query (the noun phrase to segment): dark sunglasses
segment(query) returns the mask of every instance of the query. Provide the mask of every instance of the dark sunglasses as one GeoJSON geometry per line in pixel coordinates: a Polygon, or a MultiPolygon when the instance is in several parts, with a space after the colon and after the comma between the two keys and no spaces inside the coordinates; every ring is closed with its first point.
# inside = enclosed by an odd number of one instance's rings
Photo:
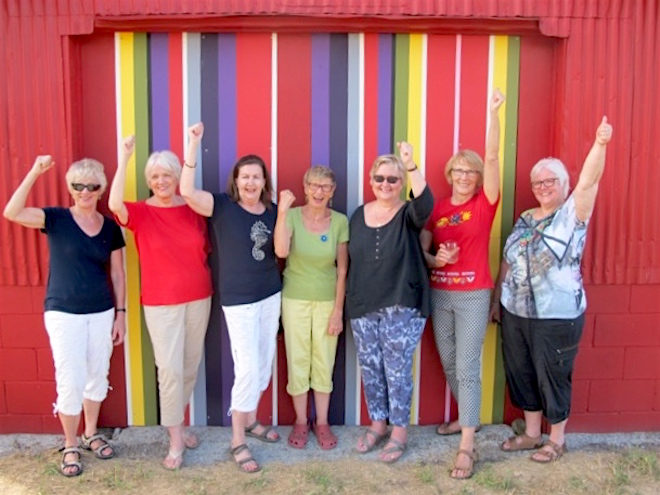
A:
{"type": "Polygon", "coordinates": [[[81,192],[85,189],[86,189],[90,192],[94,192],[99,190],[102,186],[99,184],[89,184],[75,183],[71,183],[71,187],[76,191],[81,192]]]}
{"type": "Polygon", "coordinates": [[[386,181],[390,184],[396,184],[400,179],[400,177],[394,176],[393,176],[374,175],[373,180],[374,178],[374,182],[379,183],[386,181]]]}

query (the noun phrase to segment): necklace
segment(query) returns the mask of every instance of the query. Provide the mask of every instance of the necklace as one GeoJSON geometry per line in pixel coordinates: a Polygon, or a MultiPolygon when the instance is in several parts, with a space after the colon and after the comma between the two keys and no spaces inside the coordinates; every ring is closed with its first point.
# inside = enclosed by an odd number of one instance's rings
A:
{"type": "Polygon", "coordinates": [[[381,227],[385,224],[390,221],[394,213],[398,210],[399,205],[398,203],[385,209],[383,214],[379,215],[378,210],[378,206],[375,207],[373,212],[376,225],[376,227],[381,227]]]}

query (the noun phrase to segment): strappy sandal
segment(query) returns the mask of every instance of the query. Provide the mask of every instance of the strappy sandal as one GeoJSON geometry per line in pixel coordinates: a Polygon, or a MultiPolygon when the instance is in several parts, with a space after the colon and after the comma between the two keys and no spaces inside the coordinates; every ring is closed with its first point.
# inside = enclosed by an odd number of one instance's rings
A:
{"type": "Polygon", "coordinates": [[[257,419],[252,425],[245,427],[245,435],[249,437],[255,438],[261,441],[268,443],[274,443],[279,441],[280,437],[279,435],[275,438],[269,438],[268,433],[272,430],[274,431],[272,426],[263,426],[257,419]],[[261,425],[264,429],[261,433],[257,434],[254,430],[258,428],[261,425]]]}
{"type": "Polygon", "coordinates": [[[560,459],[568,450],[565,444],[561,445],[561,446],[551,440],[547,440],[544,445],[535,452],[530,458],[532,461],[543,464],[554,462],[560,459]],[[545,447],[550,447],[549,449],[545,447]]]}
{"type": "Polygon", "coordinates": [[[96,433],[89,437],[85,437],[84,432],[81,436],[81,445],[85,450],[92,451],[97,458],[104,460],[112,458],[115,454],[114,449],[108,442],[106,438],[103,434],[96,433]],[[101,442],[94,448],[92,444],[95,442],[101,442]],[[109,453],[103,453],[108,450],[109,448],[109,453]]]}
{"type": "MultiPolygon", "coordinates": [[[[459,434],[462,432],[461,426],[456,422],[457,427],[452,427],[453,422],[446,422],[439,425],[436,429],[436,434],[441,436],[445,436],[459,434]]],[[[481,431],[481,425],[475,426],[475,433],[481,431]]]]}
{"type": "Polygon", "coordinates": [[[319,445],[322,450],[329,450],[334,449],[337,445],[337,438],[332,431],[328,424],[321,425],[315,424],[313,430],[313,431],[317,438],[319,445]]]}
{"type": "Polygon", "coordinates": [[[64,447],[58,450],[62,453],[62,460],[60,466],[60,472],[63,476],[68,477],[73,477],[77,476],[81,474],[83,470],[81,461],[82,455],[81,451],[79,447],[64,447]],[[77,460],[73,461],[67,461],[66,456],[70,454],[77,454],[77,460]],[[74,468],[73,470],[67,471],[68,468],[74,468]]]}
{"type": "Polygon", "coordinates": [[[452,470],[450,472],[450,478],[460,480],[465,480],[471,478],[474,473],[474,465],[478,460],[478,456],[475,450],[470,451],[463,449],[459,449],[456,455],[453,466],[452,470]],[[469,458],[469,463],[467,468],[459,465],[457,462],[458,456],[462,454],[469,458]],[[465,473],[462,475],[454,475],[453,472],[457,470],[463,471],[465,473]]]}
{"type": "Polygon", "coordinates": [[[235,457],[242,452],[249,449],[246,444],[241,444],[237,446],[232,448],[230,444],[229,452],[237,466],[242,472],[250,474],[258,472],[261,470],[261,466],[257,462],[252,455],[240,460],[235,457]],[[257,466],[257,468],[253,470],[246,469],[245,464],[250,462],[254,462],[257,466]]]}
{"type": "Polygon", "coordinates": [[[162,464],[164,468],[170,471],[175,471],[179,470],[182,466],[183,462],[183,456],[185,452],[185,447],[180,451],[175,451],[170,449],[167,455],[162,464]],[[171,459],[175,462],[173,464],[169,465],[165,462],[169,459],[171,459]]]}
{"type": "Polygon", "coordinates": [[[295,448],[300,449],[304,448],[308,442],[308,437],[310,428],[308,424],[294,424],[290,433],[288,437],[288,445],[295,448]]]}
{"type": "Polygon", "coordinates": [[[527,450],[534,450],[543,446],[543,440],[542,435],[535,437],[531,437],[523,433],[524,434],[513,436],[511,437],[500,445],[501,450],[507,452],[511,452],[527,450]],[[506,446],[508,442],[508,448],[506,446]]]}
{"type": "Polygon", "coordinates": [[[367,447],[365,450],[359,450],[356,446],[355,451],[363,455],[372,451],[387,438],[388,434],[387,431],[381,434],[371,429],[367,429],[364,434],[360,438],[361,444],[367,447]],[[373,442],[369,442],[369,438],[373,438],[373,442]]]}
{"type": "Polygon", "coordinates": [[[379,460],[384,463],[388,464],[392,464],[398,461],[403,455],[407,447],[407,443],[400,442],[395,439],[390,437],[388,443],[394,444],[392,446],[384,449],[379,456],[379,460]],[[389,458],[383,458],[389,454],[394,454],[397,453],[401,453],[395,457],[389,458]]]}

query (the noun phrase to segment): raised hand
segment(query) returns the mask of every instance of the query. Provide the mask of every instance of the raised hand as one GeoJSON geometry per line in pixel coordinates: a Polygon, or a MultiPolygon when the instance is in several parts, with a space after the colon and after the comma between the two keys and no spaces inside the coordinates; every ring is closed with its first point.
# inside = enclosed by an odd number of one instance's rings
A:
{"type": "Polygon", "coordinates": [[[596,142],[600,144],[608,144],[610,141],[612,136],[613,130],[612,126],[608,122],[607,116],[603,116],[602,120],[600,124],[597,129],[596,136],[596,142]]]}
{"type": "Polygon", "coordinates": [[[55,163],[52,159],[52,155],[40,155],[37,156],[33,165],[31,171],[39,175],[44,173],[55,165],[55,163]]]}
{"type": "Polygon", "coordinates": [[[499,89],[500,88],[495,88],[492,94],[490,104],[490,112],[497,112],[502,105],[506,99],[504,95],[499,89]]]}
{"type": "Polygon", "coordinates": [[[287,189],[280,191],[278,206],[278,210],[282,212],[288,211],[295,201],[295,197],[291,191],[287,189]]]}
{"type": "Polygon", "coordinates": [[[199,143],[203,137],[204,131],[204,125],[201,121],[188,128],[188,137],[191,142],[195,142],[199,143]]]}
{"type": "Polygon", "coordinates": [[[403,141],[405,142],[397,142],[398,151],[402,162],[406,168],[410,168],[408,164],[413,163],[413,147],[410,143],[403,141]]]}
{"type": "Polygon", "coordinates": [[[134,153],[135,149],[135,138],[134,134],[129,136],[125,137],[122,142],[122,153],[123,153],[125,157],[129,157],[134,153]]]}

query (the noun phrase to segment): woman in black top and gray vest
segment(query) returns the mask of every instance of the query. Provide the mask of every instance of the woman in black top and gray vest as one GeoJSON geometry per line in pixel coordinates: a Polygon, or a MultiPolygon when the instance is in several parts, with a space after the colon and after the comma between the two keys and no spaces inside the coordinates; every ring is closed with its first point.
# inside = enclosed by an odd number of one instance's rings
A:
{"type": "Polygon", "coordinates": [[[389,440],[379,457],[381,461],[388,463],[396,462],[404,453],[407,442],[406,426],[409,422],[413,386],[412,373],[412,360],[414,351],[421,337],[429,311],[429,293],[427,272],[418,237],[433,209],[433,197],[422,175],[414,163],[412,145],[398,142],[400,159],[394,155],[384,155],[377,158],[370,172],[370,183],[376,199],[358,208],[352,216],[350,224],[351,240],[349,244],[350,264],[346,303],[356,343],[367,404],[372,425],[359,439],[356,447],[359,453],[370,452],[387,438],[388,422],[394,426],[389,440]],[[401,191],[405,191],[408,177],[411,182],[412,200],[408,202],[401,200],[401,191]]]}

